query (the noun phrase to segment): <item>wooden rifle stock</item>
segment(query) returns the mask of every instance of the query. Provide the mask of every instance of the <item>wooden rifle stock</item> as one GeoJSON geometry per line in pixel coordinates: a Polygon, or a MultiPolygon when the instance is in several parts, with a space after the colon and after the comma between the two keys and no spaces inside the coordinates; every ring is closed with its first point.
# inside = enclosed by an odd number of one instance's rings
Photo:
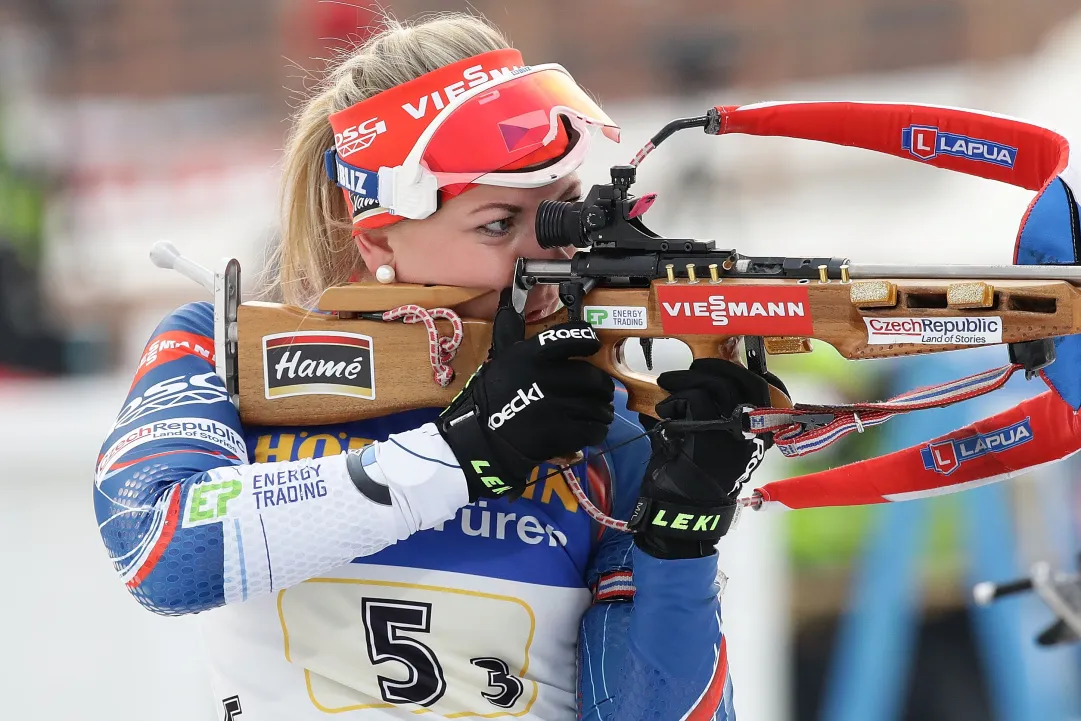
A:
{"type": "MultiPolygon", "coordinates": [[[[248,425],[320,425],[381,416],[417,408],[446,407],[487,355],[491,338],[491,321],[463,318],[464,339],[451,363],[456,377],[445,389],[434,382],[424,325],[361,319],[356,314],[383,311],[411,303],[427,309],[456,306],[487,291],[443,286],[418,286],[403,284],[353,283],[325,290],[316,313],[280,304],[247,301],[238,308],[238,386],[240,418],[248,425]],[[270,396],[270,378],[277,378],[277,367],[267,367],[264,337],[299,332],[311,333],[342,332],[371,337],[374,398],[330,394],[297,378],[286,394],[270,396]]],[[[763,335],[769,354],[809,352],[811,337],[830,344],[845,358],[854,359],[901,356],[954,350],[983,344],[869,343],[867,319],[962,317],[1000,319],[1002,344],[1081,333],[1081,289],[1063,280],[1013,280],[909,279],[838,281],[733,278],[714,285],[718,294],[734,286],[797,286],[806,289],[813,331],[802,337],[763,335]]],[[[659,279],[646,288],[596,288],[586,295],[585,306],[645,307],[647,327],[623,330],[595,328],[605,348],[589,360],[627,386],[629,409],[655,416],[654,406],[666,396],[650,375],[632,371],[624,362],[622,344],[626,338],[677,338],[688,345],[694,358],[715,357],[737,361],[739,337],[717,333],[674,334],[666,331],[656,288],[673,284],[659,279]]],[[[565,310],[526,328],[529,337],[567,319],[565,310]]],[[[770,387],[773,407],[791,407],[791,401],[778,389],[770,387]]],[[[282,373],[298,370],[298,356],[293,356],[293,366],[283,365],[282,373]]],[[[437,321],[441,334],[450,334],[450,322],[437,321]]]]}
{"type": "MultiPolygon", "coordinates": [[[[428,352],[428,334],[422,325],[348,318],[348,311],[333,315],[319,315],[281,304],[249,302],[239,308],[239,408],[243,423],[257,425],[318,425],[365,419],[412,409],[447,406],[487,356],[492,336],[491,320],[462,319],[464,339],[450,365],[456,373],[450,385],[443,389],[434,380],[428,352]],[[345,396],[317,394],[266,398],[263,372],[275,372],[266,368],[262,336],[297,331],[343,331],[372,337],[376,396],[371,400],[345,396]]],[[[655,416],[654,406],[667,396],[651,375],[630,370],[623,359],[622,341],[632,334],[613,331],[597,330],[604,349],[587,360],[620,380],[627,387],[629,409],[655,416]]],[[[715,357],[738,361],[738,337],[695,336],[685,338],[695,358],[715,357]]],[[[527,326],[528,337],[566,320],[563,310],[540,323],[527,326]]],[[[781,391],[771,386],[772,405],[787,408],[792,404],[781,391]]],[[[438,320],[440,331],[449,335],[450,323],[438,320]]]]}

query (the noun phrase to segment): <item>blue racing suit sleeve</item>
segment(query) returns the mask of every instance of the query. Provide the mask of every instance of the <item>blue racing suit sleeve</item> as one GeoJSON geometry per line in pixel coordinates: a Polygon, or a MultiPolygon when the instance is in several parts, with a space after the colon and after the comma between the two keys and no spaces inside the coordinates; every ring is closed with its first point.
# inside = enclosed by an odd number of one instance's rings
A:
{"type": "MultiPolygon", "coordinates": [[[[123,407],[100,452],[95,473],[94,504],[102,539],[123,582],[141,604],[160,613],[185,613],[223,604],[225,581],[222,524],[213,523],[182,529],[180,515],[190,488],[208,480],[207,471],[248,462],[238,414],[214,372],[212,310],[198,303],[176,310],[159,325],[142,356],[123,407]]],[[[215,504],[228,502],[229,490],[216,493],[215,504]]]]}
{"type": "MultiPolygon", "coordinates": [[[[637,549],[629,534],[605,528],[590,563],[587,580],[593,592],[593,603],[582,618],[579,636],[579,718],[585,721],[672,719],[735,721],[725,641],[721,628],[717,557],[680,560],[658,560],[637,549]]],[[[617,417],[607,440],[608,448],[627,443],[609,453],[614,471],[610,497],[611,515],[623,520],[630,518],[650,453],[648,438],[626,442],[643,431],[634,415],[627,411],[625,391],[617,387],[617,417]]]]}
{"type": "Polygon", "coordinates": [[[215,370],[213,355],[213,306],[203,302],[179,308],[160,324],[143,354],[124,405],[102,447],[95,470],[94,506],[102,539],[121,581],[144,607],[164,615],[194,613],[288,587],[360,557],[375,553],[419,530],[447,520],[468,500],[464,476],[431,424],[420,425],[404,415],[386,423],[391,443],[372,442],[359,453],[251,464],[240,418],[215,370]]]}

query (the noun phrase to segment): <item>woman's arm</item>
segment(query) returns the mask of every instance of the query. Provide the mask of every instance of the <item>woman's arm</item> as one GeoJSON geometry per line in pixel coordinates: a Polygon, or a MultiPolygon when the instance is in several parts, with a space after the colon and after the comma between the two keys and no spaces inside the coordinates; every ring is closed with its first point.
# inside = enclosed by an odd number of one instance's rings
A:
{"type": "Polygon", "coordinates": [[[193,613],[272,592],[380,550],[420,530],[447,520],[468,500],[465,479],[452,453],[432,424],[394,434],[385,442],[375,442],[361,451],[314,459],[256,464],[249,463],[239,416],[214,372],[211,305],[197,302],[178,309],[159,325],[142,358],[124,406],[100,453],[95,475],[95,509],[102,538],[121,580],[144,607],[164,615],[193,613]]]}
{"type": "MultiPolygon", "coordinates": [[[[590,721],[649,718],[734,720],[731,683],[721,627],[717,555],[690,559],[658,560],[635,547],[631,534],[606,529],[591,561],[588,579],[595,600],[582,619],[579,637],[579,718],[590,721]]],[[[611,493],[612,516],[628,519],[639,496],[640,482],[650,457],[650,443],[644,438],[616,449],[612,459],[616,472],[611,493]]],[[[620,407],[608,444],[614,447],[641,433],[641,427],[629,420],[625,407],[620,407]]],[[[617,392],[617,401],[626,397],[617,392]]]]}
{"type": "Polygon", "coordinates": [[[696,559],[658,560],[642,552],[628,538],[614,540],[604,556],[621,562],[608,565],[612,570],[597,575],[594,603],[583,617],[579,640],[579,695],[581,699],[580,718],[584,721],[632,720],[657,718],[734,721],[733,692],[721,622],[716,556],[696,559]]]}

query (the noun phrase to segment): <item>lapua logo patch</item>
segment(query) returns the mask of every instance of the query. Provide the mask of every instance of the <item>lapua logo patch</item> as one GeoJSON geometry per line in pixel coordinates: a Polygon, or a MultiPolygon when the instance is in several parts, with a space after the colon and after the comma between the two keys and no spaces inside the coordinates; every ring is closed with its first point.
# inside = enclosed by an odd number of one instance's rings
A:
{"type": "Polygon", "coordinates": [[[921,448],[921,458],[925,469],[943,475],[952,475],[962,464],[986,455],[1003,453],[1032,440],[1034,436],[1029,417],[1025,419],[1009,426],[960,438],[946,440],[927,444],[921,448]]]}
{"type": "Polygon", "coordinates": [[[920,160],[929,161],[939,156],[949,156],[993,164],[1012,169],[1016,163],[1018,148],[982,138],[977,138],[944,131],[935,126],[912,125],[902,130],[902,148],[920,160]]]}

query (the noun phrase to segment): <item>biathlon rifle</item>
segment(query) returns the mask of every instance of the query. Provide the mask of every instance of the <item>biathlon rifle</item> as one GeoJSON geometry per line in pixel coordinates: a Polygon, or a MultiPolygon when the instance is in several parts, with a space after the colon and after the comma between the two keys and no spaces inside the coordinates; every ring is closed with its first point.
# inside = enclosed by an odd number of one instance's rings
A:
{"type": "MultiPolygon", "coordinates": [[[[687,345],[694,357],[738,358],[741,343],[747,367],[763,374],[767,355],[809,353],[812,341],[826,342],[846,359],[888,358],[998,344],[1007,346],[1011,366],[982,390],[948,393],[920,406],[919,393],[898,405],[794,406],[781,390],[772,387],[772,409],[741,409],[742,417],[730,421],[752,432],[785,431],[787,437],[809,440],[780,445],[785,455],[802,455],[899,412],[955,402],[1000,386],[1015,369],[1031,377],[1056,359],[1053,338],[1081,333],[1081,268],[1065,265],[909,265],[867,264],[836,257],[750,256],[711,240],[660,237],[645,225],[642,218],[657,196],[631,194],[638,163],[676,130],[698,127],[709,133],[752,132],[836,140],[769,126],[769,117],[757,128],[731,126],[741,109],[717,107],[701,117],[675,120],[664,127],[629,165],[611,167],[609,183],[598,184],[579,202],[542,201],[536,217],[536,236],[542,247],[573,247],[576,251],[569,260],[517,260],[508,302],[522,314],[532,287],[556,283],[564,307],[556,314],[527,326],[527,335],[539,334],[568,318],[588,321],[605,347],[590,360],[626,385],[629,409],[651,415],[664,394],[650,374],[633,371],[626,362],[625,341],[638,337],[648,366],[654,339],[674,337],[687,345]]],[[[397,283],[357,282],[326,288],[313,310],[240,298],[240,267],[236,259],[224,259],[213,272],[185,260],[167,243],[157,243],[151,255],[156,265],[178,269],[215,294],[215,365],[244,423],[259,425],[318,425],[370,418],[421,407],[445,407],[487,356],[491,339],[491,320],[458,317],[452,309],[491,290],[397,283]]],[[[935,137],[913,136],[911,127],[896,139],[912,153],[935,137]]],[[[1021,161],[1016,149],[1003,145],[997,161],[1021,161]]],[[[987,118],[974,112],[950,111],[977,125],[987,118]]],[[[869,106],[840,106],[830,112],[866,112],[869,106]]],[[[961,162],[944,154],[934,164],[961,162]]],[[[920,119],[909,105],[905,120],[920,119]]],[[[875,149],[873,142],[845,141],[875,149]]]]}

